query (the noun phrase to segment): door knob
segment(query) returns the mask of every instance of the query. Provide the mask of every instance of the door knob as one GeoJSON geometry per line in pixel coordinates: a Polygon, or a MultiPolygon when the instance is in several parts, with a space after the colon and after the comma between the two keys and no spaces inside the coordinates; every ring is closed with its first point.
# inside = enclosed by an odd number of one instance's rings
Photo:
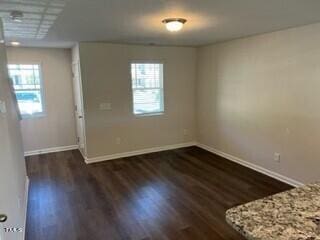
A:
{"type": "Polygon", "coordinates": [[[3,214],[0,214],[0,222],[2,222],[2,223],[6,221],[7,220],[7,216],[3,214]]]}
{"type": "Polygon", "coordinates": [[[78,116],[79,119],[82,119],[84,117],[82,116],[78,116]]]}

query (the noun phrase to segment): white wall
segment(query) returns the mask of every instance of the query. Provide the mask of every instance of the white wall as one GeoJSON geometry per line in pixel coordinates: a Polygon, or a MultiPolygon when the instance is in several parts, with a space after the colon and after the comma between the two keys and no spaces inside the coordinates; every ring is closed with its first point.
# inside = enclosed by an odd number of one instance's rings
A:
{"type": "MultiPolygon", "coordinates": [[[[26,172],[20,128],[16,107],[11,93],[7,71],[6,51],[3,43],[0,43],[0,101],[5,102],[7,112],[3,113],[0,113],[0,189],[0,213],[8,215],[8,220],[0,227],[16,227],[25,228],[26,198],[25,191],[26,193],[26,172]]],[[[23,239],[23,233],[10,234],[12,235],[7,234],[5,240],[12,240],[23,239]]],[[[2,39],[2,24],[0,18],[0,39],[2,39]]],[[[1,228],[0,235],[3,232],[1,228]]]]}
{"type": "Polygon", "coordinates": [[[21,122],[23,141],[25,151],[31,151],[55,147],[76,145],[76,138],[74,112],[71,67],[71,50],[67,49],[26,48],[19,47],[15,48],[8,47],[8,63],[41,63],[43,81],[46,113],[44,117],[23,119],[21,122]]]}
{"type": "Polygon", "coordinates": [[[198,52],[197,106],[198,134],[198,141],[206,145],[302,182],[320,180],[320,108],[320,24],[306,26],[242,39],[200,48],[198,52]],[[274,151],[281,153],[281,160],[279,164],[273,160],[274,151]]]}
{"type": "MultiPolygon", "coordinates": [[[[99,43],[80,43],[80,53],[86,126],[87,148],[89,158],[173,144],[188,142],[196,140],[205,145],[302,182],[319,180],[320,152],[318,145],[320,138],[320,112],[317,108],[317,104],[320,100],[320,44],[320,23],[306,26],[222,43],[196,49],[191,48],[143,46],[99,43]],[[162,60],[165,64],[165,114],[160,116],[144,117],[136,117],[132,112],[132,99],[129,64],[131,60],[162,60]],[[112,111],[100,111],[98,105],[104,101],[112,104],[112,111]],[[275,151],[282,155],[280,164],[273,160],[275,151]],[[121,138],[121,143],[117,145],[117,138],[121,138]],[[184,136],[184,130],[188,130],[188,134],[184,136]]],[[[57,146],[75,144],[74,120],[72,107],[71,66],[70,50],[26,49],[9,49],[9,59],[33,59],[48,63],[44,69],[45,82],[48,96],[55,96],[58,91],[62,97],[58,103],[47,99],[49,114],[53,119],[49,120],[50,124],[43,119],[23,121],[24,142],[28,150],[57,146]],[[54,113],[57,105],[63,108],[60,113],[54,113]],[[37,136],[35,141],[26,136],[37,136]]]]}
{"type": "Polygon", "coordinates": [[[195,100],[196,52],[195,48],[139,46],[133,45],[123,45],[100,43],[80,43],[81,74],[83,86],[87,149],[87,154],[89,158],[167,145],[189,142],[195,140],[195,119],[194,106],[195,100]],[[159,116],[136,117],[132,111],[132,98],[130,72],[130,64],[131,60],[160,60],[164,62],[164,91],[165,113],[159,116]],[[99,111],[99,104],[103,102],[108,102],[112,104],[112,111],[99,111]],[[117,138],[121,138],[121,144],[117,144],[117,138]],[[185,128],[188,133],[184,135],[185,128]]]}

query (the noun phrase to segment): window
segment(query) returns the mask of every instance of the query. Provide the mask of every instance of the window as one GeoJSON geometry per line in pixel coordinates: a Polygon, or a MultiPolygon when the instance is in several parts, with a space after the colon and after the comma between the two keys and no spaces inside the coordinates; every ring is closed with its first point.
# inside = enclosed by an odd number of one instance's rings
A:
{"type": "Polygon", "coordinates": [[[155,114],[164,112],[163,96],[163,63],[132,63],[131,66],[132,90],[133,92],[133,111],[135,115],[155,114]]]}
{"type": "Polygon", "coordinates": [[[27,65],[9,64],[8,67],[9,75],[12,81],[18,104],[19,109],[22,116],[24,117],[42,115],[44,112],[43,99],[40,70],[40,65],[35,64],[33,65],[27,65]]]}

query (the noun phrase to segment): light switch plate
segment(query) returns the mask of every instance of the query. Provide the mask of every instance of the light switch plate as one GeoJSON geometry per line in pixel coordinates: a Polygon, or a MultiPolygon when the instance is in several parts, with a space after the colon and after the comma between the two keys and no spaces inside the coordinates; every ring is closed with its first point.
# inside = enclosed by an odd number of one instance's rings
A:
{"type": "Polygon", "coordinates": [[[274,153],[274,161],[279,163],[281,158],[281,157],[280,153],[274,153]]]}
{"type": "Polygon", "coordinates": [[[99,108],[101,110],[111,110],[112,108],[111,103],[100,103],[99,108]]]}
{"type": "Polygon", "coordinates": [[[0,113],[6,113],[7,112],[6,109],[6,105],[4,101],[0,101],[0,113]]]}

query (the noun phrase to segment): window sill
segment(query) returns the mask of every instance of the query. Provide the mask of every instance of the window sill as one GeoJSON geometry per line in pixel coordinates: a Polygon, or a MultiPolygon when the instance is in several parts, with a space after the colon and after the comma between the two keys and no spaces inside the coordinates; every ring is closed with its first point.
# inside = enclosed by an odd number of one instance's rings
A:
{"type": "Polygon", "coordinates": [[[42,118],[46,116],[46,114],[44,113],[37,113],[39,114],[34,114],[30,115],[26,114],[21,114],[21,119],[24,120],[29,120],[33,119],[42,118]]]}
{"type": "Polygon", "coordinates": [[[164,115],[164,112],[156,112],[154,113],[137,114],[134,114],[134,116],[139,118],[140,117],[146,117],[151,116],[149,117],[155,116],[159,116],[164,115]]]}

